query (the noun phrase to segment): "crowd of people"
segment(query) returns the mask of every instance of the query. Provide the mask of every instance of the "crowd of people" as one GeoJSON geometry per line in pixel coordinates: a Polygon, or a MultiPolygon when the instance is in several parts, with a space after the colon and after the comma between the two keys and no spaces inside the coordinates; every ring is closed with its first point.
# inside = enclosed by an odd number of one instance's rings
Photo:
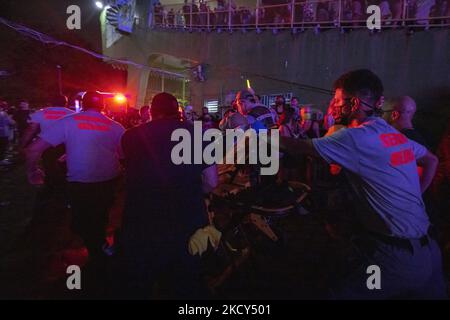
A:
{"type": "Polygon", "coordinates": [[[356,70],[340,76],[334,84],[335,94],[325,115],[308,105],[300,105],[298,98],[292,97],[288,104],[283,96],[277,96],[273,106],[265,106],[251,88],[237,92],[233,105],[218,119],[204,107],[199,117],[191,106],[181,108],[176,98],[168,93],[160,93],[153,97],[151,105],[142,107],[133,120],[120,123],[112,119],[104,109],[104,97],[99,92],[87,92],[82,99],[82,112],[75,112],[67,107],[67,98],[58,94],[50,98],[48,106],[32,113],[27,102],[21,102],[19,109],[10,108],[2,101],[0,113],[0,129],[3,151],[17,132],[20,152],[25,155],[28,180],[33,185],[45,187],[45,198],[56,194],[69,204],[72,215],[72,231],[82,239],[89,253],[88,263],[85,267],[88,282],[102,283],[102,294],[115,298],[209,298],[199,274],[201,259],[188,251],[189,238],[199,229],[209,224],[204,198],[219,185],[220,164],[174,164],[171,157],[177,142],[172,139],[173,130],[184,129],[194,135],[194,121],[202,121],[203,130],[214,128],[222,130],[225,135],[227,129],[279,130],[281,138],[280,146],[281,168],[276,176],[262,179],[258,165],[249,165],[245,171],[251,186],[255,187],[280,181],[301,181],[319,189],[318,179],[331,181],[324,206],[335,213],[351,214],[358,231],[352,235],[361,255],[358,266],[350,276],[330,286],[330,297],[339,299],[368,298],[446,298],[446,289],[441,254],[438,244],[441,221],[446,212],[436,204],[448,201],[449,161],[448,128],[437,153],[441,161],[428,150],[426,142],[412,124],[417,105],[412,98],[407,96],[384,100],[382,81],[370,70],[356,70]],[[111,210],[120,196],[124,197],[120,230],[116,235],[113,252],[107,250],[106,232],[111,210]],[[383,270],[383,289],[373,291],[366,288],[367,266],[376,264],[383,270]],[[121,195],[117,194],[118,189],[126,190],[121,195]]]}
{"type": "Polygon", "coordinates": [[[11,150],[14,144],[19,142],[19,137],[23,135],[28,125],[28,121],[29,117],[33,111],[30,107],[28,100],[21,100],[18,107],[13,106],[2,100],[0,103],[0,165],[6,165],[10,163],[6,156],[7,151],[11,150]]]}
{"type": "Polygon", "coordinates": [[[227,1],[219,0],[214,10],[208,1],[190,2],[185,0],[183,6],[164,6],[159,2],[155,4],[153,9],[154,25],[172,28],[216,28],[221,29],[230,27],[238,28],[272,27],[279,28],[285,27],[319,26],[364,26],[368,16],[366,8],[371,5],[376,5],[380,7],[383,26],[394,27],[402,24],[428,26],[430,21],[434,24],[448,24],[450,20],[450,2],[445,0],[366,0],[320,1],[298,0],[294,1],[284,0],[263,0],[258,7],[251,8],[244,6],[238,6],[234,0],[227,1]]]}

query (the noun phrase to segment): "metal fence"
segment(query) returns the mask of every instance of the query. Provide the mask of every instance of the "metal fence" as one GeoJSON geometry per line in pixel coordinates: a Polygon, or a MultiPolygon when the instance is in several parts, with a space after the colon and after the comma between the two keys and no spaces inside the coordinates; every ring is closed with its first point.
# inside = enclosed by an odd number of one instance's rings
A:
{"type": "Polygon", "coordinates": [[[227,2],[214,0],[171,5],[154,5],[150,24],[154,28],[165,28],[209,31],[214,30],[288,29],[297,30],[316,28],[328,29],[333,28],[367,28],[367,20],[372,13],[367,13],[368,6],[376,4],[379,8],[381,13],[381,28],[414,27],[426,28],[435,27],[450,27],[450,0],[445,1],[433,0],[403,0],[377,1],[355,0],[288,0],[284,3],[269,5],[263,5],[260,0],[255,0],[255,6],[238,6],[231,0],[227,2]]]}

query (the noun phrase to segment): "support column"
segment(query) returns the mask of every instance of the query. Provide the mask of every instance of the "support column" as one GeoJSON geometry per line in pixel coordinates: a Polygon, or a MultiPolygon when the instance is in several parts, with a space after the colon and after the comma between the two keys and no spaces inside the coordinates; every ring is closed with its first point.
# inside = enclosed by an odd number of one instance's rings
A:
{"type": "Polygon", "coordinates": [[[148,83],[149,74],[149,70],[144,69],[140,69],[132,67],[129,67],[128,70],[127,89],[127,93],[130,94],[130,106],[139,108],[140,106],[144,105],[148,83]]]}

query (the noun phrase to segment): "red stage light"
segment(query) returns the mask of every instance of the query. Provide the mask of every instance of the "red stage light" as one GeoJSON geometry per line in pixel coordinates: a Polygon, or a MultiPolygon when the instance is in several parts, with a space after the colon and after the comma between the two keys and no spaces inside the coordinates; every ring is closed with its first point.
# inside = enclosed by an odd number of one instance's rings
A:
{"type": "Polygon", "coordinates": [[[126,96],[122,94],[118,93],[120,94],[116,94],[114,97],[115,102],[121,104],[125,103],[127,100],[126,96]]]}

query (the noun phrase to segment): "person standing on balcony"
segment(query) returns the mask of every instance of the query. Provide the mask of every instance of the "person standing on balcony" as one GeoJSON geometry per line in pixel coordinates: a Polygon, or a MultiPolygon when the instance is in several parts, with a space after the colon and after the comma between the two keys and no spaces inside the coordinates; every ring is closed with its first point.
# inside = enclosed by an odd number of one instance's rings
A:
{"type": "Polygon", "coordinates": [[[183,15],[184,17],[185,27],[188,28],[191,26],[191,6],[192,5],[188,4],[188,0],[184,0],[184,4],[182,8],[183,15]]]}
{"type": "Polygon", "coordinates": [[[167,23],[168,27],[174,27],[175,23],[175,13],[173,8],[171,8],[167,14],[167,23]]]}
{"type": "Polygon", "coordinates": [[[392,24],[393,26],[400,25],[402,24],[402,20],[401,22],[403,12],[404,2],[404,1],[408,1],[406,0],[389,0],[390,12],[391,10],[392,16],[392,20],[393,20],[392,24]]]}

